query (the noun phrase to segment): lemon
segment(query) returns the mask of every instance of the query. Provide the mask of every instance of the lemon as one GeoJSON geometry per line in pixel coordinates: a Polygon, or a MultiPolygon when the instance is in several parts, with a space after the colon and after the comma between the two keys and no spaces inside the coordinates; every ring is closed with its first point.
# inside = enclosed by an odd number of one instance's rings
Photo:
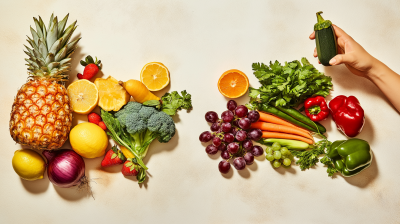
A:
{"type": "Polygon", "coordinates": [[[79,114],[87,114],[91,112],[97,105],[99,98],[99,92],[95,84],[85,79],[81,79],[70,84],[67,89],[68,95],[70,99],[71,104],[72,108],[73,111],[79,114]]]}
{"type": "Polygon", "coordinates": [[[31,181],[39,179],[43,179],[44,172],[46,167],[46,164],[43,158],[36,152],[32,150],[26,149],[22,149],[20,150],[16,150],[13,157],[12,162],[13,167],[15,172],[23,179],[31,181]]]}
{"type": "Polygon", "coordinates": [[[81,123],[77,125],[71,130],[70,135],[70,144],[74,151],[83,157],[88,158],[94,158],[98,157],[103,156],[108,145],[108,138],[104,130],[97,125],[89,122],[84,122],[86,123],[81,123]]]}
{"type": "Polygon", "coordinates": [[[159,62],[151,62],[149,63],[148,63],[142,68],[140,76],[141,78],[141,82],[151,91],[158,91],[164,88],[169,84],[170,80],[169,72],[166,66],[163,64],[159,62]]]}
{"type": "Polygon", "coordinates": [[[119,84],[118,80],[117,80],[111,76],[110,75],[107,79],[99,78],[97,78],[94,82],[97,87],[99,91],[99,100],[98,104],[103,110],[108,111],[118,111],[130,100],[130,96],[128,92],[124,89],[124,87],[119,84]]]}

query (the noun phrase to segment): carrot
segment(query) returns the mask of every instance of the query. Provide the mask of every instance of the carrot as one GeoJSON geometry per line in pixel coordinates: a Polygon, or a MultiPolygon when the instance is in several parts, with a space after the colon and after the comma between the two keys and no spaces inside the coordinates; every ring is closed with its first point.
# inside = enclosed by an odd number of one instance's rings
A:
{"type": "Polygon", "coordinates": [[[300,127],[297,126],[287,121],[273,115],[265,113],[259,111],[260,116],[259,120],[262,121],[263,121],[276,124],[283,125],[296,128],[309,133],[309,131],[300,127]]]}
{"type": "Polygon", "coordinates": [[[259,129],[263,131],[280,132],[282,133],[293,134],[299,135],[307,138],[312,139],[312,137],[309,132],[306,132],[296,128],[283,125],[276,124],[264,122],[254,122],[256,123],[252,123],[251,127],[259,129]]]}
{"type": "Polygon", "coordinates": [[[305,142],[309,144],[313,144],[314,143],[313,140],[296,135],[290,134],[281,133],[277,132],[271,132],[263,131],[263,133],[262,137],[265,138],[275,138],[288,139],[292,139],[299,140],[305,142]]]}

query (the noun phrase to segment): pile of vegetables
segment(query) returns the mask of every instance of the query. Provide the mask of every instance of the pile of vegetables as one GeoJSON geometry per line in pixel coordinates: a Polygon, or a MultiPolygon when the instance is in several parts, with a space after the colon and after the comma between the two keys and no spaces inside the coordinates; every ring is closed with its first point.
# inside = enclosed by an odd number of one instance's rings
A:
{"type": "MultiPolygon", "coordinates": [[[[317,122],[326,119],[331,114],[339,130],[349,137],[354,137],[360,133],[365,122],[363,110],[358,100],[353,96],[338,96],[329,102],[329,108],[325,99],[332,87],[331,78],[318,71],[303,57],[300,64],[300,61],[287,62],[283,65],[277,61],[268,66],[262,63],[253,63],[254,75],[258,78],[262,86],[257,89],[249,87],[250,103],[246,105],[252,109],[257,109],[260,113],[260,118],[258,122],[252,124],[252,128],[259,128],[263,133],[262,138],[258,142],[267,146],[267,159],[274,162],[273,166],[276,168],[280,166],[281,161],[274,161],[274,154],[271,150],[272,145],[278,145],[288,149],[292,155],[298,158],[297,163],[302,171],[310,168],[320,161],[320,157],[325,154],[321,161],[327,168],[328,177],[339,171],[345,177],[357,174],[369,166],[372,159],[372,154],[366,141],[358,139],[352,139],[345,141],[330,142],[323,134],[327,129],[317,122]],[[305,115],[295,108],[304,103],[305,115]],[[324,138],[321,141],[314,143],[314,135],[324,138]]],[[[324,56],[326,60],[334,54],[324,56]]],[[[322,45],[319,49],[325,49],[322,45]]]]}
{"type": "Polygon", "coordinates": [[[107,133],[117,144],[129,150],[133,157],[127,159],[132,172],[134,168],[138,182],[141,183],[145,180],[147,167],[143,162],[143,159],[146,155],[152,141],[156,139],[162,143],[169,142],[171,138],[175,135],[175,125],[173,120],[170,115],[175,115],[178,110],[184,109],[188,110],[192,109],[191,99],[191,95],[185,91],[181,91],[182,97],[177,91],[165,94],[160,101],[155,100],[147,101],[142,104],[138,102],[128,102],[122,109],[115,113],[113,113],[101,110],[101,116],[108,129],[107,133]]]}

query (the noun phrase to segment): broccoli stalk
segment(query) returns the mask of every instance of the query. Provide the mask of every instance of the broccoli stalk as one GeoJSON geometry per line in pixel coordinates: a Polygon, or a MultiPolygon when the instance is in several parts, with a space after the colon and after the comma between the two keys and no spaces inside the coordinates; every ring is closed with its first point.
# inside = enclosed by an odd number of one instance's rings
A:
{"type": "Polygon", "coordinates": [[[171,117],[163,111],[159,111],[153,107],[143,105],[136,102],[128,102],[128,104],[122,109],[113,115],[111,113],[101,110],[101,116],[109,131],[106,133],[109,135],[119,144],[124,146],[132,152],[135,157],[136,161],[143,169],[139,170],[138,180],[140,184],[143,182],[146,176],[144,171],[147,169],[142,160],[146,155],[152,141],[156,139],[161,143],[168,142],[175,135],[175,125],[171,117]]]}
{"type": "Polygon", "coordinates": [[[137,163],[144,169],[146,170],[148,169],[145,165],[142,160],[137,153],[133,150],[134,146],[132,139],[133,140],[129,133],[126,132],[120,123],[118,119],[117,119],[111,114],[106,111],[102,110],[101,111],[101,116],[103,120],[107,127],[107,135],[109,135],[114,141],[123,146],[129,150],[134,154],[137,159],[137,163]]]}
{"type": "Polygon", "coordinates": [[[139,157],[140,155],[142,160],[146,155],[150,145],[152,141],[156,139],[158,137],[155,133],[148,130],[147,131],[143,133],[139,133],[131,134],[132,138],[134,139],[135,143],[134,148],[135,146],[135,151],[139,152],[139,157]]]}

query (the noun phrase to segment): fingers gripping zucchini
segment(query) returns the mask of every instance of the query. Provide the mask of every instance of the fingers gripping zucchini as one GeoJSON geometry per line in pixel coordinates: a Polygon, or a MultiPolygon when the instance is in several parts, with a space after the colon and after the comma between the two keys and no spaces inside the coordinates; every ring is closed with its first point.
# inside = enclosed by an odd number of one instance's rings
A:
{"type": "Polygon", "coordinates": [[[325,66],[330,66],[329,62],[333,57],[337,55],[337,44],[335,32],[333,27],[331,21],[327,20],[324,20],[320,14],[322,14],[322,11],[316,13],[318,22],[314,25],[315,36],[316,46],[319,61],[325,66]]]}

